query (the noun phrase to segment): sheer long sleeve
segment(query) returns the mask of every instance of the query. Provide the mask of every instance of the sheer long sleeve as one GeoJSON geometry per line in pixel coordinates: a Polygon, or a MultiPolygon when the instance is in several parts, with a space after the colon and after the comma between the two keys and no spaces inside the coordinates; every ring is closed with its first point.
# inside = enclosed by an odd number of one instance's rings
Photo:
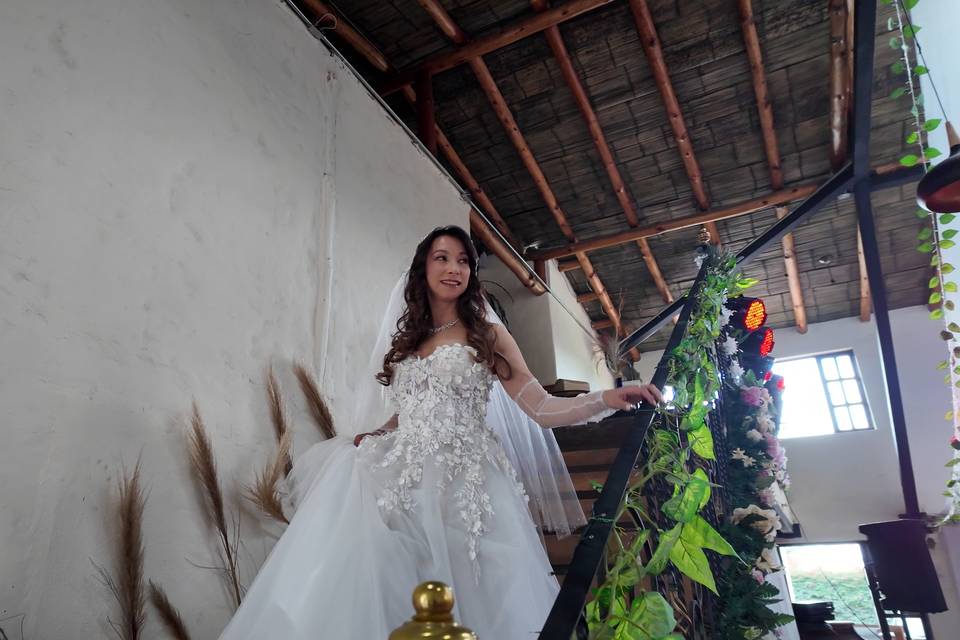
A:
{"type": "Polygon", "coordinates": [[[583,424],[598,421],[616,412],[616,409],[610,408],[604,400],[602,390],[571,398],[556,397],[549,394],[529,370],[513,338],[503,326],[497,326],[497,350],[509,365],[510,371],[499,371],[502,385],[509,395],[525,413],[542,427],[548,428],[583,424]]]}
{"type": "Polygon", "coordinates": [[[555,427],[577,425],[598,421],[616,412],[616,410],[607,406],[602,396],[602,390],[571,398],[563,398],[550,395],[531,373],[525,372],[519,375],[515,373],[510,380],[503,381],[503,386],[518,405],[527,415],[542,427],[550,428],[555,427]]]}

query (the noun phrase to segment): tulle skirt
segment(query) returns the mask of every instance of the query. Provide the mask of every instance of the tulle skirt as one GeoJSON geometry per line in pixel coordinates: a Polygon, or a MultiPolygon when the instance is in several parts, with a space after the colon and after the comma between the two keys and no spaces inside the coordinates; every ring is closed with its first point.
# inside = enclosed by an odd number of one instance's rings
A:
{"type": "Polygon", "coordinates": [[[390,632],[412,616],[411,593],[416,585],[427,580],[441,580],[453,587],[456,600],[455,620],[473,630],[481,640],[510,640],[537,637],[559,588],[525,501],[516,491],[514,479],[491,462],[484,461],[485,490],[494,506],[478,544],[477,563],[468,556],[468,529],[451,498],[458,485],[449,482],[440,466],[427,459],[412,508],[381,512],[378,502],[385,488],[402,470],[376,467],[347,438],[338,437],[314,445],[297,460],[292,477],[297,510],[249,589],[242,604],[222,634],[220,640],[325,640],[329,639],[386,640],[390,632]]]}

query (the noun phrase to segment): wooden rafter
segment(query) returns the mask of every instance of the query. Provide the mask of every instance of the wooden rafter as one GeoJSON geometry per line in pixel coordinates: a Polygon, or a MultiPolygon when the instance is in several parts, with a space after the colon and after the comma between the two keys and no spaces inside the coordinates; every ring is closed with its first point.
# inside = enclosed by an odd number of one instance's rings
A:
{"type": "MultiPolygon", "coordinates": [[[[801,284],[793,234],[788,232],[781,240],[783,250],[784,260],[795,324],[798,332],[802,334],[807,332],[807,318],[801,284]]],[[[776,211],[777,218],[781,219],[788,214],[788,209],[779,206],[776,211]]]]}
{"type": "MultiPolygon", "coordinates": [[[[646,0],[630,0],[629,3],[651,71],[664,103],[679,152],[690,182],[694,197],[700,209],[704,212],[710,208],[710,202],[703,180],[703,176],[692,145],[683,114],[674,90],[655,25],[646,0]]],[[[720,244],[720,233],[714,221],[706,221],[705,225],[710,233],[712,243],[720,244]]]]}
{"type": "MultiPolygon", "coordinates": [[[[539,191],[548,209],[565,237],[572,242],[576,242],[576,237],[560,204],[539,164],[533,155],[506,101],[482,58],[474,55],[465,61],[471,68],[497,116],[539,191]]],[[[597,295],[603,311],[611,320],[617,336],[623,336],[624,332],[619,313],[586,253],[580,252],[575,255],[592,289],[597,295]]],[[[418,0],[448,38],[456,44],[463,45],[468,41],[468,37],[449,15],[438,0],[418,0]]],[[[634,358],[639,358],[639,353],[633,349],[634,358]]],[[[469,48],[464,46],[460,51],[469,48]]],[[[547,15],[542,13],[537,16],[547,15]]]]}
{"type": "MultiPolygon", "coordinates": [[[[751,0],[738,0],[742,29],[746,51],[748,56],[767,162],[771,186],[775,190],[781,190],[783,186],[783,175],[771,101],[768,88],[761,47],[751,0]]],[[[798,264],[795,254],[793,233],[787,233],[782,240],[782,245],[786,272],[796,328],[801,333],[805,333],[807,329],[806,313],[798,264]]],[[[776,211],[778,219],[788,214],[786,208],[778,207],[776,211]]]]}
{"type": "MultiPolygon", "coordinates": [[[[544,33],[555,59],[581,113],[584,119],[607,174],[612,187],[629,225],[636,228],[639,224],[639,219],[604,133],[585,89],[574,67],[558,27],[554,25],[546,29],[544,33]]],[[[673,302],[673,297],[663,276],[658,263],[646,239],[638,239],[637,244],[652,279],[663,300],[667,303],[673,302]]],[[[549,0],[532,0],[531,4],[535,10],[541,13],[550,9],[549,0]]]]}
{"type": "MultiPolygon", "coordinates": [[[[546,29],[608,4],[614,0],[571,0],[558,6],[508,25],[496,33],[468,42],[459,43],[464,45],[450,52],[443,53],[428,59],[415,67],[398,74],[384,83],[380,90],[381,95],[388,95],[413,82],[418,71],[427,71],[433,75],[466,63],[475,57],[479,57],[538,33],[546,29]]],[[[435,3],[431,8],[424,7],[447,37],[454,41],[453,35],[460,29],[439,3],[435,3]]]]}
{"type": "MultiPolygon", "coordinates": [[[[470,208],[470,228],[484,243],[517,277],[524,286],[536,295],[543,295],[546,291],[541,282],[532,276],[527,266],[491,229],[478,213],[470,208]]],[[[437,125],[436,130],[438,146],[465,184],[477,203],[481,207],[506,240],[516,246],[512,233],[501,216],[452,147],[441,129],[437,125]]],[[[393,71],[393,67],[376,47],[353,29],[343,20],[337,20],[333,29],[340,36],[372,65],[387,72],[393,71]]],[[[305,4],[318,15],[336,15],[328,6],[319,0],[304,0],[305,4]]],[[[411,87],[404,87],[404,97],[415,106],[417,96],[411,87]]]]}
{"type": "Polygon", "coordinates": [[[581,251],[591,251],[633,242],[641,238],[647,238],[671,231],[704,225],[709,222],[714,222],[756,212],[776,206],[782,206],[810,195],[817,190],[819,184],[808,184],[800,186],[788,188],[734,205],[639,227],[626,231],[569,244],[565,246],[532,252],[533,257],[539,259],[557,259],[572,256],[581,251]]]}
{"type": "Polygon", "coordinates": [[[830,155],[831,165],[834,171],[838,170],[847,159],[849,102],[850,94],[850,56],[848,48],[848,17],[847,0],[829,0],[830,26],[830,113],[831,147],[830,155]]]}

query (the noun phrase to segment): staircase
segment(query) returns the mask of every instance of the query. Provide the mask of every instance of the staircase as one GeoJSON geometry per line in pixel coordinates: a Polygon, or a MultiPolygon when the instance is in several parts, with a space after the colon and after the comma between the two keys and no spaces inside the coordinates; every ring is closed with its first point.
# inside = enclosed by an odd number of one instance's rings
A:
{"type": "MultiPolygon", "coordinates": [[[[599,493],[593,488],[592,483],[604,483],[626,432],[636,422],[631,415],[617,414],[599,423],[582,426],[557,428],[553,431],[561,450],[583,510],[589,518],[599,493]]],[[[561,539],[549,534],[545,540],[549,558],[559,581],[562,582],[574,550],[580,538],[581,529],[561,539]]],[[[621,526],[633,526],[627,515],[620,522],[621,526]]]]}

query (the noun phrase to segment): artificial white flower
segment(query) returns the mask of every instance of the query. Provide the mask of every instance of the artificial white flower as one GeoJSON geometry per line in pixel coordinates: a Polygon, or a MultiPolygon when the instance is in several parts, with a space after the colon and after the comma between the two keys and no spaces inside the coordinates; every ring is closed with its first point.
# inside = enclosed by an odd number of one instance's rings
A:
{"type": "Polygon", "coordinates": [[[732,335],[728,335],[724,342],[722,343],[720,347],[723,354],[729,357],[733,356],[738,352],[739,348],[738,342],[732,335]]]}
{"type": "Polygon", "coordinates": [[[737,447],[731,454],[731,458],[735,460],[739,460],[743,462],[744,467],[751,467],[755,462],[754,458],[748,455],[746,455],[745,451],[737,447]]]}
{"type": "Polygon", "coordinates": [[[728,369],[728,373],[731,377],[735,383],[739,383],[743,376],[745,372],[744,370],[738,361],[732,361],[728,369]]]}
{"type": "Polygon", "coordinates": [[[752,430],[747,431],[745,435],[750,440],[754,442],[758,442],[764,439],[764,435],[755,429],[750,429],[752,430]]]}
{"type": "Polygon", "coordinates": [[[756,562],[755,566],[762,571],[767,572],[779,571],[781,567],[778,562],[773,548],[764,548],[756,562]]]}
{"type": "Polygon", "coordinates": [[[776,533],[782,528],[782,524],[776,511],[772,509],[764,509],[755,504],[752,504],[745,508],[735,508],[731,520],[732,524],[737,524],[749,516],[757,516],[760,518],[751,522],[750,526],[755,529],[763,535],[767,541],[773,541],[776,537],[776,533]]]}
{"type": "Polygon", "coordinates": [[[729,323],[734,312],[735,311],[725,306],[722,306],[720,314],[720,327],[722,328],[726,327],[729,323]]]}
{"type": "Polygon", "coordinates": [[[697,253],[694,258],[694,261],[698,268],[700,268],[706,258],[706,253],[697,253]]]}
{"type": "Polygon", "coordinates": [[[758,430],[763,433],[769,433],[775,431],[775,424],[768,414],[764,413],[757,414],[756,421],[758,430]]]}

